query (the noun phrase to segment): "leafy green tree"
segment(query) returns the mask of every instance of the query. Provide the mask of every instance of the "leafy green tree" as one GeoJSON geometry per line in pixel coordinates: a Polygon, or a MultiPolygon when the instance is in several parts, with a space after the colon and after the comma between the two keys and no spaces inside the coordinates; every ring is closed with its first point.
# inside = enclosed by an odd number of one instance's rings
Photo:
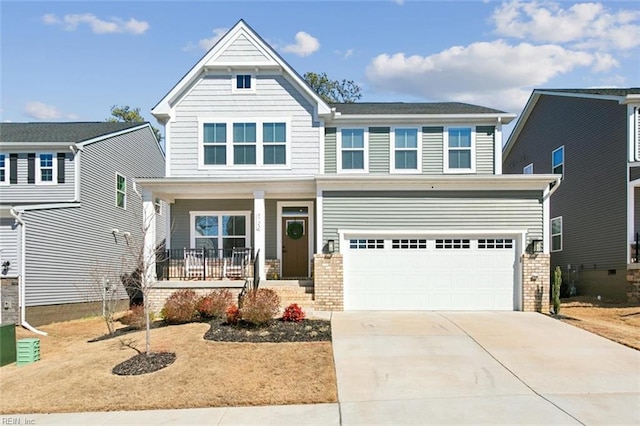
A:
{"type": "Polygon", "coordinates": [[[325,102],[332,103],[354,103],[362,97],[361,88],[352,80],[331,80],[326,73],[319,74],[311,72],[306,72],[303,77],[310,86],[325,102]]]}
{"type": "MultiPolygon", "coordinates": [[[[119,106],[115,105],[111,107],[111,117],[107,118],[106,121],[111,122],[122,122],[141,123],[147,121],[140,115],[140,108],[132,108],[128,105],[124,106],[119,106]]],[[[152,125],[151,127],[158,141],[162,139],[160,130],[152,125]]]]}

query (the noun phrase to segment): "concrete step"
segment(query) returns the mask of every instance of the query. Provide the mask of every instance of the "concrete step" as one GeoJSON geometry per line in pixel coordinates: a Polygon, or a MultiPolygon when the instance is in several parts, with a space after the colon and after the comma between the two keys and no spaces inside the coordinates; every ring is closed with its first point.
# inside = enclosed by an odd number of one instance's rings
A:
{"type": "Polygon", "coordinates": [[[275,285],[271,285],[271,281],[268,283],[260,287],[264,288],[268,288],[276,292],[280,299],[280,304],[283,309],[291,304],[295,303],[299,305],[305,312],[310,309],[312,310],[314,306],[313,293],[313,287],[304,287],[293,284],[294,285],[284,285],[284,283],[280,282],[275,285]]]}

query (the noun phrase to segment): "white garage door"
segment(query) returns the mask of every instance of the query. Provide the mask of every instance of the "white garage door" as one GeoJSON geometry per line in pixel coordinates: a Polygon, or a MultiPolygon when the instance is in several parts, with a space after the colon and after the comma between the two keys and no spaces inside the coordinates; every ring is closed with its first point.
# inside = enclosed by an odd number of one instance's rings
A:
{"type": "Polygon", "coordinates": [[[514,310],[515,257],[515,240],[502,238],[468,239],[464,238],[349,238],[343,241],[344,265],[344,301],[346,310],[514,310]]]}

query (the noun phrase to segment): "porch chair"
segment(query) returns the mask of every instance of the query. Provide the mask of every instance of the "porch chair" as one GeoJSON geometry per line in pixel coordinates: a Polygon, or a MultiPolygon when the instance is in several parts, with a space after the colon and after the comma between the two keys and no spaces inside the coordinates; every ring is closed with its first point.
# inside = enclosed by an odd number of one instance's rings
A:
{"type": "Polygon", "coordinates": [[[224,258],[223,275],[226,278],[245,279],[246,275],[246,266],[250,263],[251,249],[249,248],[232,248],[231,258],[224,258]]]}
{"type": "Polygon", "coordinates": [[[185,274],[186,278],[202,278],[204,275],[204,261],[203,254],[194,252],[190,250],[185,248],[184,252],[184,256],[185,274]]]}

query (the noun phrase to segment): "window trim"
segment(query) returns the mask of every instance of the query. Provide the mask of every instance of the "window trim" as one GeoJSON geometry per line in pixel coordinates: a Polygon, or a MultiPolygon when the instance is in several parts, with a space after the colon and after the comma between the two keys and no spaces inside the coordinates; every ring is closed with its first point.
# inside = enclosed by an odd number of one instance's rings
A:
{"type": "Polygon", "coordinates": [[[531,163],[524,167],[523,168],[523,174],[533,174],[534,168],[534,167],[533,163],[531,163]],[[530,170],[528,173],[527,170],[530,170]]]}
{"type": "Polygon", "coordinates": [[[10,173],[11,169],[10,164],[10,155],[5,153],[0,153],[0,156],[4,156],[4,166],[0,168],[0,170],[4,170],[4,180],[0,180],[0,186],[10,185],[10,173]]]}
{"type": "Polygon", "coordinates": [[[232,136],[231,140],[232,148],[232,163],[236,166],[235,159],[235,147],[254,147],[254,153],[255,163],[242,163],[236,165],[247,166],[253,166],[258,165],[259,160],[258,158],[259,154],[258,149],[258,128],[259,124],[254,121],[243,121],[239,122],[234,122],[232,125],[232,130],[231,132],[232,136]],[[238,125],[243,125],[244,129],[245,137],[246,140],[246,125],[254,125],[255,141],[245,141],[247,140],[239,141],[235,141],[235,127],[238,125]]]}
{"type": "Polygon", "coordinates": [[[346,126],[336,128],[336,167],[337,173],[352,174],[352,173],[359,174],[369,172],[369,128],[361,126],[346,126]],[[364,153],[363,158],[363,169],[342,169],[342,130],[363,130],[363,149],[364,153]]]}
{"type": "Polygon", "coordinates": [[[472,125],[458,124],[460,125],[445,126],[443,129],[443,173],[450,174],[461,174],[476,173],[476,127],[472,125]],[[471,153],[470,166],[472,167],[461,169],[449,167],[449,150],[451,149],[449,146],[449,131],[452,129],[463,129],[470,129],[471,133],[470,135],[471,141],[470,140],[471,147],[469,148],[471,153]]]}
{"type": "Polygon", "coordinates": [[[269,116],[261,117],[237,115],[233,117],[204,117],[198,118],[198,170],[218,170],[231,168],[236,169],[254,169],[259,166],[262,170],[275,169],[291,169],[292,134],[291,125],[291,117],[277,117],[269,116]],[[255,123],[256,127],[256,164],[233,164],[234,157],[233,123],[255,123]],[[264,164],[263,123],[284,123],[286,128],[285,131],[285,164],[264,164]],[[225,143],[226,151],[226,164],[204,164],[204,124],[212,124],[225,124],[227,139],[225,143]]]}
{"type": "Polygon", "coordinates": [[[559,252],[563,250],[563,218],[562,216],[558,216],[553,218],[552,218],[550,222],[550,240],[551,252],[559,252]],[[559,220],[560,226],[560,232],[554,234],[553,231],[553,222],[557,220],[559,220]],[[554,236],[559,236],[560,238],[560,247],[554,250],[553,239],[554,236]]]}
{"type": "Polygon", "coordinates": [[[57,174],[58,170],[57,163],[57,154],[53,152],[37,152],[35,162],[35,185],[57,185],[57,174]],[[42,181],[42,174],[43,168],[41,165],[41,155],[51,155],[52,161],[51,159],[52,164],[51,167],[47,167],[43,169],[51,169],[52,175],[52,181],[42,181]]]}
{"type": "Polygon", "coordinates": [[[556,174],[554,171],[555,168],[560,166],[562,167],[562,171],[561,175],[561,179],[564,179],[565,171],[566,173],[565,166],[565,154],[564,150],[565,146],[563,145],[559,147],[552,151],[551,160],[551,173],[556,174]],[[562,160],[559,164],[554,166],[554,157],[556,152],[562,150],[562,160]]]}
{"type": "MultiPolygon", "coordinates": [[[[390,173],[405,174],[422,174],[422,158],[423,154],[422,151],[423,147],[422,140],[422,128],[414,126],[394,126],[390,128],[389,138],[390,140],[389,150],[390,148],[390,173]],[[417,169],[397,169],[395,162],[396,157],[395,134],[397,129],[406,130],[416,130],[417,144],[416,150],[417,160],[417,169]]],[[[402,149],[405,151],[414,150],[412,149],[402,149]]]]}
{"type": "Polygon", "coordinates": [[[229,134],[228,123],[223,121],[205,121],[201,122],[199,119],[199,162],[202,167],[220,167],[227,166],[229,159],[229,150],[228,146],[229,142],[229,134]],[[206,124],[211,124],[218,125],[225,124],[225,140],[224,144],[219,143],[215,142],[204,142],[204,130],[206,124]],[[208,146],[221,146],[225,148],[225,164],[205,164],[205,148],[208,146]]]}
{"type": "MultiPolygon", "coordinates": [[[[252,225],[252,211],[189,211],[190,219],[190,226],[189,230],[190,236],[190,248],[196,248],[195,221],[195,216],[216,216],[220,217],[225,216],[245,216],[246,231],[244,236],[246,243],[245,245],[252,248],[252,241],[251,237],[252,225]]],[[[222,250],[223,246],[219,244],[223,243],[223,235],[219,235],[214,237],[218,238],[219,245],[218,248],[222,250]]],[[[210,236],[208,237],[201,237],[203,238],[215,238],[210,236]]]]}
{"type": "Polygon", "coordinates": [[[127,208],[127,179],[124,175],[117,172],[115,172],[115,206],[124,210],[128,209],[127,208]],[[119,189],[118,184],[118,178],[121,177],[124,181],[124,189],[123,191],[119,189]],[[123,204],[121,207],[118,203],[118,194],[121,194],[119,193],[123,194],[123,204]]]}
{"type": "Polygon", "coordinates": [[[244,72],[239,72],[232,75],[231,84],[232,93],[237,94],[256,94],[256,75],[253,73],[244,72]],[[245,76],[248,75],[251,77],[250,83],[251,87],[249,88],[237,88],[237,80],[238,76],[245,76]]]}
{"type": "Polygon", "coordinates": [[[288,162],[287,159],[287,155],[289,151],[287,148],[287,141],[289,140],[287,130],[288,132],[289,127],[287,123],[282,121],[264,121],[260,123],[262,135],[261,136],[261,141],[262,145],[261,149],[262,159],[263,165],[270,166],[286,166],[288,162]],[[269,142],[265,142],[264,126],[268,124],[272,125],[281,124],[285,124],[285,129],[284,142],[279,141],[269,142]],[[265,164],[265,147],[278,147],[280,146],[284,146],[285,152],[285,164],[273,163],[265,164]]]}

